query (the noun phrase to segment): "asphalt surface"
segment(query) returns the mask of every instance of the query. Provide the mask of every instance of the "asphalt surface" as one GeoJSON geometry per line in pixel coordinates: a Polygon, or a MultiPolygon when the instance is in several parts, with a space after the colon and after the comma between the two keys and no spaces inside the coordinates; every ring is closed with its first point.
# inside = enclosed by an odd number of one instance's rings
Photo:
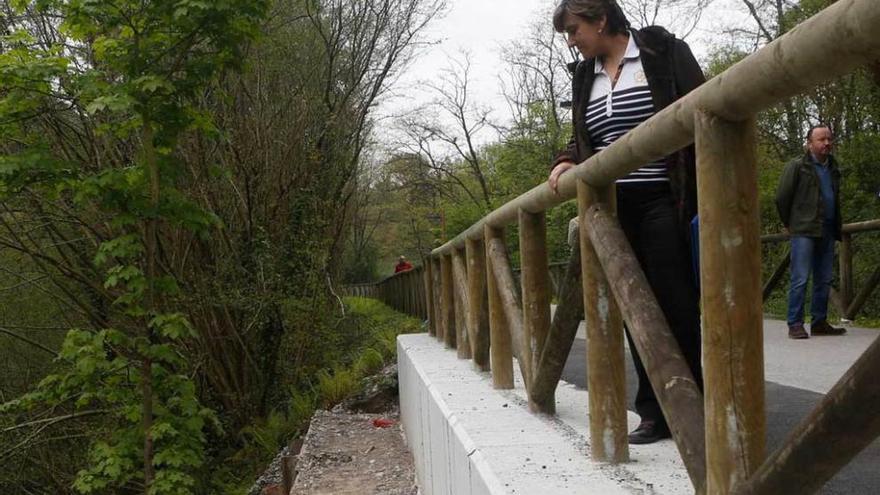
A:
{"type": "MultiPolygon", "coordinates": [[[[850,328],[847,335],[840,337],[816,337],[802,341],[792,341],[786,338],[784,322],[765,320],[765,399],[767,418],[767,453],[773,452],[780,446],[789,432],[817,406],[825,393],[870,343],[880,334],[877,330],[850,328]]],[[[824,486],[819,493],[856,495],[867,494],[880,494],[880,440],[876,440],[824,486]]],[[[585,340],[578,338],[574,343],[563,373],[563,379],[581,388],[586,388],[586,365],[585,340]]],[[[627,385],[628,407],[632,409],[637,381],[634,368],[627,349],[627,385]]]]}

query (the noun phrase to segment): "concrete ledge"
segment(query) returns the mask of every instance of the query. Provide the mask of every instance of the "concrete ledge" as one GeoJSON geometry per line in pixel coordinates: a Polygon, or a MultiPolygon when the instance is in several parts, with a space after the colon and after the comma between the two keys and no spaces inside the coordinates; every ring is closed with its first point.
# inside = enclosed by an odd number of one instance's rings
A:
{"type": "MultiPolygon", "coordinates": [[[[589,437],[587,411],[587,393],[563,382],[557,390],[557,417],[531,414],[528,410],[521,379],[517,374],[515,390],[499,391],[492,388],[490,374],[475,371],[470,361],[457,359],[455,352],[443,349],[443,344],[426,334],[401,335],[398,339],[398,354],[401,416],[407,443],[413,454],[421,493],[425,495],[544,494],[562,495],[611,494],[684,494],[694,492],[673,442],[669,440],[646,446],[630,446],[631,463],[616,466],[591,462],[589,458],[589,437]]],[[[630,414],[630,427],[639,423],[636,415],[630,414]]]]}

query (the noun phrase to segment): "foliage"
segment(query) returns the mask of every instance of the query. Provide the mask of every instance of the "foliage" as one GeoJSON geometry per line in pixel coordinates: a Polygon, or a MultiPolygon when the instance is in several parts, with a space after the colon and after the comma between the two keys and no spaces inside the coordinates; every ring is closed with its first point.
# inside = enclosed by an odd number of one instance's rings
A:
{"type": "Polygon", "coordinates": [[[325,354],[321,356],[321,368],[317,371],[308,373],[308,377],[300,384],[289,389],[283,409],[272,411],[267,418],[257,420],[240,432],[244,446],[226,461],[231,464],[213,480],[214,486],[226,493],[241,493],[249,486],[250,480],[241,481],[243,472],[253,472],[255,476],[261,471],[283,446],[305,431],[312,415],[317,408],[329,409],[342,400],[358,391],[364,378],[377,371],[396,358],[396,335],[421,331],[420,321],[397,312],[375,300],[362,298],[345,298],[346,315],[334,331],[340,334],[353,334],[360,337],[351,341],[343,354],[329,352],[331,348],[322,348],[325,354]]]}
{"type": "Polygon", "coordinates": [[[204,425],[216,422],[212,412],[200,405],[182,353],[184,343],[197,336],[186,315],[173,309],[180,289],[173,274],[159,272],[158,226],[161,222],[197,237],[206,235],[218,220],[177,190],[173,182],[183,165],[175,154],[181,135],[188,130],[211,131],[210,123],[197,111],[195,99],[221,71],[239,62],[241,45],[254,35],[267,5],[265,1],[228,1],[206,3],[195,1],[163,2],[15,2],[13,12],[24,15],[33,11],[62,20],[53,26],[65,41],[39,46],[31,37],[28,17],[13,23],[2,81],[4,88],[0,120],[9,123],[2,130],[7,152],[3,159],[2,190],[5,201],[13,204],[29,194],[106,218],[107,224],[93,254],[91,270],[104,281],[91,289],[105,294],[110,304],[91,318],[99,330],[70,330],[57,359],[66,366],[41,381],[35,391],[3,405],[3,412],[72,405],[72,409],[101,408],[112,419],[113,431],[92,442],[89,465],[79,472],[73,487],[81,493],[96,493],[143,484],[150,494],[191,494],[197,482],[192,472],[204,463],[204,425]],[[131,155],[115,167],[55,154],[45,136],[34,132],[34,119],[45,112],[54,112],[59,120],[97,121],[93,132],[110,139],[131,141],[131,155]]]}
{"type": "MultiPolygon", "coordinates": [[[[1,449],[0,489],[18,490],[17,480],[52,479],[52,486],[27,485],[32,492],[69,493],[76,472],[82,470],[78,491],[140,492],[156,466],[152,492],[192,491],[182,482],[169,489],[170,474],[182,472],[196,481],[196,491],[207,491],[213,470],[244,443],[242,428],[277,409],[290,389],[307,390],[326,363],[346,360],[354,338],[339,331],[338,306],[333,294],[357,175],[373,130],[372,111],[412,52],[423,29],[443,6],[442,0],[275,0],[241,1],[110,2],[43,0],[31,2],[7,0],[2,4],[0,52],[0,265],[15,283],[44,293],[51,304],[27,310],[57,319],[20,318],[22,326],[2,335],[33,349],[23,361],[31,363],[58,348],[61,342],[28,340],[38,325],[76,327],[69,343],[84,346],[83,335],[105,335],[106,356],[77,354],[35,369],[1,397],[4,402],[51,372],[62,383],[66,377],[96,380],[96,375],[79,376],[78,359],[92,359],[111,376],[128,376],[121,399],[96,394],[80,408],[73,399],[63,404],[41,387],[30,396],[33,409],[4,413],[0,425],[14,427],[16,448],[1,449]],[[174,402],[204,404],[177,411],[188,426],[168,435],[163,415],[174,402]],[[84,469],[83,445],[71,438],[95,438],[94,472],[84,469]],[[196,442],[174,458],[165,453],[180,436],[196,442]],[[213,409],[223,430],[191,427],[210,424],[206,408],[213,409]],[[146,423],[140,427],[128,409],[139,407],[146,423]],[[51,413],[61,415],[47,423],[32,422],[51,413]],[[76,416],[92,406],[102,414],[76,416]]],[[[11,308],[0,308],[0,322],[17,317],[11,308]]]]}

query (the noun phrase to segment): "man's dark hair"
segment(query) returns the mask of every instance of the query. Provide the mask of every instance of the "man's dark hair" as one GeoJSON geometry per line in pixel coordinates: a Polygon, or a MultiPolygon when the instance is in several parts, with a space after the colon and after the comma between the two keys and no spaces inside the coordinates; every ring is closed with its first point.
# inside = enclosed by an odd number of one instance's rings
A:
{"type": "Polygon", "coordinates": [[[820,123],[821,124],[817,124],[810,127],[806,135],[807,142],[808,141],[810,141],[813,133],[816,129],[824,128],[828,129],[833,133],[830,126],[829,125],[820,123]]]}
{"type": "Polygon", "coordinates": [[[561,0],[553,14],[553,23],[555,31],[562,33],[565,28],[564,24],[566,14],[576,15],[592,23],[599,22],[603,17],[606,21],[605,30],[608,34],[627,34],[630,24],[616,0],[561,0]]]}

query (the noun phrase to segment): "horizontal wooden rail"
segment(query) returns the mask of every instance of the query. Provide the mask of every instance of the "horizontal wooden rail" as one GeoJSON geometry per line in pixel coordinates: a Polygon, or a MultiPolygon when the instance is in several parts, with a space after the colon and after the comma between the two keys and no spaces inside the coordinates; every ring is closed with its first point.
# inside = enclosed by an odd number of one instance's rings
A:
{"type": "Polygon", "coordinates": [[[466,239],[482,239],[484,227],[502,228],[517,221],[520,209],[536,214],[576,197],[576,181],[580,179],[595,187],[606,186],[645,164],[670,154],[694,142],[694,119],[697,108],[734,122],[745,120],[765,109],[878,59],[880,51],[880,36],[876,36],[876,26],[880,25],[880,11],[875,0],[840,0],[664,109],[605,149],[561,176],[557,195],[545,184],[541,184],[495,210],[453,239],[431,252],[435,256],[463,248],[466,239]]]}
{"type": "MultiPolygon", "coordinates": [[[[842,225],[841,230],[842,234],[848,234],[861,233],[873,231],[880,231],[880,219],[876,219],[866,221],[851,223],[842,225]]],[[[783,242],[790,239],[790,234],[785,233],[763,234],[760,239],[762,243],[770,243],[783,242]]]]}
{"type": "MultiPolygon", "coordinates": [[[[449,348],[459,346],[460,357],[477,353],[478,330],[484,276],[493,385],[497,388],[513,388],[512,359],[516,355],[532,409],[552,413],[553,380],[573,337],[574,290],[560,292],[562,317],[547,334],[548,277],[544,235],[544,211],[577,196],[580,216],[579,248],[583,304],[587,324],[591,447],[594,461],[623,463],[628,457],[625,422],[622,311],[697,493],[729,494],[738,486],[750,493],[812,492],[880,431],[876,416],[880,395],[869,378],[876,373],[880,344],[873,345],[810,418],[768,463],[764,463],[762,319],[755,114],[769,107],[880,58],[880,39],[875,32],[880,20],[878,0],[840,0],[653,116],[606,148],[561,176],[557,194],[544,183],[503,205],[430,254],[432,290],[422,291],[433,298],[432,327],[449,348]],[[613,216],[615,179],[695,143],[699,194],[702,309],[704,400],[630,246],[613,216]],[[504,228],[519,221],[523,264],[521,289],[516,283],[505,244],[504,228]],[[845,445],[827,448],[839,433],[845,445]],[[476,249],[486,253],[482,260],[474,256],[476,249]],[[860,398],[866,407],[852,405],[860,398]]],[[[880,229],[880,220],[845,225],[845,235],[880,229]]],[[[411,299],[393,303],[411,309],[413,293],[400,288],[405,277],[392,282],[411,299]]],[[[764,242],[778,242],[787,236],[765,236],[764,242]]],[[[880,269],[867,285],[880,285],[880,269]]],[[[390,298],[386,283],[380,297],[390,298]]],[[[850,246],[844,245],[847,260],[850,246]]]]}
{"type": "MultiPolygon", "coordinates": [[[[866,302],[869,297],[880,283],[880,267],[876,268],[863,287],[858,293],[854,293],[853,272],[853,235],[858,234],[880,231],[880,219],[875,219],[841,225],[842,237],[839,254],[840,291],[835,291],[832,287],[832,302],[839,313],[845,319],[854,320],[866,302]]],[[[776,268],[771,276],[765,283],[762,294],[765,301],[780,283],[790,264],[790,251],[786,251],[785,255],[781,257],[776,268]]],[[[775,233],[761,236],[761,242],[767,244],[785,242],[790,239],[790,235],[786,233],[775,233]]]]}
{"type": "Polygon", "coordinates": [[[880,415],[876,407],[880,402],[880,382],[877,378],[880,373],[880,338],[876,340],[825,396],[821,404],[791,432],[780,448],[768,457],[752,478],[738,486],[734,493],[742,495],[773,495],[785,493],[800,494],[812,493],[818,490],[837,472],[880,435],[880,415]]]}

